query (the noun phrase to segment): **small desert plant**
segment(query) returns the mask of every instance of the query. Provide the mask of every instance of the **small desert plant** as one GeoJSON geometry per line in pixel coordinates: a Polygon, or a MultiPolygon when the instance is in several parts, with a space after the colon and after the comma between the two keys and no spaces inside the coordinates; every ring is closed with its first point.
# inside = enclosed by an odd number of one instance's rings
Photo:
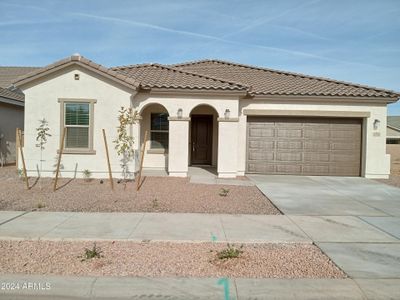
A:
{"type": "Polygon", "coordinates": [[[229,191],[229,189],[221,188],[219,194],[219,196],[224,197],[226,197],[228,195],[229,191]]]}
{"type": "Polygon", "coordinates": [[[82,172],[82,173],[84,177],[85,182],[86,181],[90,181],[91,179],[92,174],[90,170],[86,169],[82,172]]]}
{"type": "Polygon", "coordinates": [[[228,243],[226,248],[218,252],[217,253],[217,257],[222,260],[224,259],[228,259],[237,258],[243,253],[243,243],[239,248],[235,247],[232,243],[232,245],[228,243]]]}
{"type": "Polygon", "coordinates": [[[101,258],[102,256],[102,250],[98,247],[97,247],[96,243],[94,243],[92,248],[91,249],[87,248],[85,248],[85,252],[81,261],[89,260],[95,258],[101,258]]]}
{"type": "Polygon", "coordinates": [[[158,199],[156,198],[154,198],[152,202],[152,207],[154,208],[158,208],[159,206],[158,199]]]}
{"type": "Polygon", "coordinates": [[[44,203],[40,202],[37,204],[37,208],[39,209],[47,207],[46,206],[44,203]]]}

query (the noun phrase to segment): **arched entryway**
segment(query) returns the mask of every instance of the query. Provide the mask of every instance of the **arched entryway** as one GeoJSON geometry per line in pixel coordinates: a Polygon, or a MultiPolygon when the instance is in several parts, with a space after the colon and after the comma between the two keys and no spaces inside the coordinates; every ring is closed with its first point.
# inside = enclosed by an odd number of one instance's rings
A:
{"type": "Polygon", "coordinates": [[[140,124],[140,145],[144,143],[145,134],[146,130],[148,133],[147,141],[145,147],[146,152],[144,158],[143,167],[150,169],[158,169],[167,170],[168,168],[169,131],[169,123],[168,119],[169,115],[167,109],[159,103],[152,103],[145,106],[140,112],[141,119],[140,124]]]}
{"type": "Polygon", "coordinates": [[[216,167],[218,158],[218,112],[210,105],[203,104],[195,107],[190,113],[189,140],[189,165],[194,166],[209,166],[216,167]]]}

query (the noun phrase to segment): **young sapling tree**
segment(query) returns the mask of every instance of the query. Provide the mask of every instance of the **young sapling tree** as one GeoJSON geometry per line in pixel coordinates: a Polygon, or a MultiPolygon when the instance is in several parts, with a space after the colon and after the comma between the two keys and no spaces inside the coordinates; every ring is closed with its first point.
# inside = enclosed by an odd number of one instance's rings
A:
{"type": "Polygon", "coordinates": [[[37,135],[36,137],[37,145],[35,146],[40,148],[40,170],[39,177],[41,177],[42,172],[43,152],[44,148],[45,150],[45,145],[47,142],[47,138],[51,136],[52,135],[48,133],[50,129],[48,125],[48,121],[44,118],[40,120],[39,119],[39,124],[40,124],[38,128],[36,128],[37,135]]]}
{"type": "Polygon", "coordinates": [[[127,176],[129,172],[129,167],[128,169],[129,162],[133,159],[134,155],[134,148],[133,150],[134,141],[133,137],[128,132],[130,126],[132,126],[135,122],[136,112],[134,112],[132,108],[126,108],[122,107],[119,111],[119,115],[118,119],[119,121],[119,125],[117,128],[117,138],[112,142],[115,143],[115,149],[117,150],[117,154],[122,157],[122,165],[121,163],[123,174],[124,181],[126,185],[127,176]]]}

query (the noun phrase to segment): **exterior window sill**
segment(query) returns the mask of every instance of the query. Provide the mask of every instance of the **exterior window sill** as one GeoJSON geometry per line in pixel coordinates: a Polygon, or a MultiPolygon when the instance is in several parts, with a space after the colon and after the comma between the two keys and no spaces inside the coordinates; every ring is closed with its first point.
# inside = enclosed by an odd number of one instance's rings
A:
{"type": "MultiPolygon", "coordinates": [[[[63,154],[75,154],[90,155],[94,155],[96,154],[96,150],[82,149],[64,149],[63,152],[63,154]]],[[[57,151],[58,155],[60,152],[58,149],[57,151]]]]}
{"type": "Polygon", "coordinates": [[[146,153],[151,154],[168,154],[168,150],[164,149],[150,149],[146,151],[148,152],[146,153]]]}

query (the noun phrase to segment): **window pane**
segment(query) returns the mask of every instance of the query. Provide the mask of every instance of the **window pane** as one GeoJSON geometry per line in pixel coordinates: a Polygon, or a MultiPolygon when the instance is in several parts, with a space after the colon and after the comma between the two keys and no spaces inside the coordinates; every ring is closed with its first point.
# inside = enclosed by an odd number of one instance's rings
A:
{"type": "Polygon", "coordinates": [[[65,142],[66,144],[65,148],[89,148],[89,128],[85,127],[67,127],[66,140],[65,142]]]}
{"type": "Polygon", "coordinates": [[[168,149],[168,132],[151,132],[151,148],[154,149],[168,149]]]}
{"type": "Polygon", "coordinates": [[[89,104],[87,103],[66,103],[65,106],[65,125],[89,125],[89,104]]]}
{"type": "Polygon", "coordinates": [[[152,113],[151,116],[151,130],[164,130],[168,131],[169,129],[168,113],[152,113]]]}

